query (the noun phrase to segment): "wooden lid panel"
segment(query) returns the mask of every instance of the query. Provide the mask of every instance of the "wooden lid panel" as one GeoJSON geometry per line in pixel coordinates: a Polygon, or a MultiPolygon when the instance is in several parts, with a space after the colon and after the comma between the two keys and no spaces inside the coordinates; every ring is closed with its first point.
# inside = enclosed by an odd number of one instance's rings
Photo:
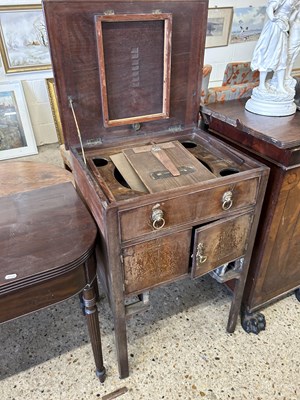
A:
{"type": "MultiPolygon", "coordinates": [[[[149,135],[178,129],[197,125],[198,111],[199,107],[202,69],[205,41],[208,0],[197,0],[181,2],[176,0],[164,1],[100,1],[88,0],[81,2],[74,0],[44,0],[43,4],[49,37],[54,74],[60,112],[66,147],[78,145],[79,141],[73,116],[69,104],[69,99],[72,99],[82,138],[84,144],[102,142],[117,142],[136,135],[149,135]],[[169,118],[165,118],[155,121],[143,122],[138,133],[133,129],[132,124],[121,126],[105,127],[102,109],[101,88],[98,58],[98,52],[95,17],[103,15],[112,10],[117,15],[138,14],[150,14],[154,12],[172,15],[171,65],[170,80],[170,105],[169,118]]],[[[156,93],[158,84],[152,83],[152,104],[148,111],[147,106],[138,113],[157,111],[153,105],[159,95],[161,100],[161,93],[156,93]]],[[[144,60],[140,60],[142,70],[147,70],[147,63],[143,64],[144,60]]],[[[118,108],[116,112],[117,117],[123,117],[118,108]]],[[[123,83],[119,82],[116,87],[122,88],[123,83]]],[[[154,49],[151,54],[156,54],[154,49]]]]}

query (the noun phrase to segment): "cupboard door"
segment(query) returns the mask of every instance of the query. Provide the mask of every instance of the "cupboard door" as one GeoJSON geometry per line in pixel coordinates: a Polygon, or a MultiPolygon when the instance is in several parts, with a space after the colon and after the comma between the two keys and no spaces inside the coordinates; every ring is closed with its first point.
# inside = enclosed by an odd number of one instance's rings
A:
{"type": "Polygon", "coordinates": [[[123,259],[124,277],[125,293],[128,294],[142,291],[166,282],[170,282],[181,276],[187,275],[188,271],[190,254],[191,230],[188,230],[176,233],[127,247],[123,249],[123,259]]]}
{"type": "Polygon", "coordinates": [[[245,214],[229,218],[223,219],[218,221],[198,228],[195,232],[192,267],[191,274],[192,278],[196,278],[207,273],[212,270],[224,264],[244,256],[247,248],[247,244],[253,216],[253,211],[245,214]]]}

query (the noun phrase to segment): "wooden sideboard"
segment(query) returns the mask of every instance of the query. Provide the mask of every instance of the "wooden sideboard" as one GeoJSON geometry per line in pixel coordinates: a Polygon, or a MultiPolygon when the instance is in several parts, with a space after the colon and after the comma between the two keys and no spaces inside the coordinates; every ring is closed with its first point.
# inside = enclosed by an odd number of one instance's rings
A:
{"type": "Polygon", "coordinates": [[[245,329],[256,333],[265,328],[265,321],[263,315],[255,311],[294,290],[299,301],[300,297],[299,289],[300,283],[300,141],[300,113],[286,117],[269,117],[257,115],[249,112],[244,109],[245,100],[235,100],[222,103],[216,103],[201,107],[202,122],[208,128],[211,133],[244,152],[249,154],[270,167],[270,175],[251,262],[243,300],[245,313],[243,323],[245,329]]]}

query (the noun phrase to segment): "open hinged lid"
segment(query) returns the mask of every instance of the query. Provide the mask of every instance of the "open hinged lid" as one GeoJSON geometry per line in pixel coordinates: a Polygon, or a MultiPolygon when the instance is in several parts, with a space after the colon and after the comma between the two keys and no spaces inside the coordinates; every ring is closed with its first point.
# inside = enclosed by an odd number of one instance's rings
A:
{"type": "Polygon", "coordinates": [[[200,101],[201,79],[206,30],[207,10],[208,0],[131,1],[73,0],[44,0],[43,4],[50,44],[56,88],[66,147],[78,145],[79,141],[75,119],[80,130],[83,145],[105,142],[114,142],[137,135],[149,135],[169,131],[173,131],[196,126],[200,101]]]}

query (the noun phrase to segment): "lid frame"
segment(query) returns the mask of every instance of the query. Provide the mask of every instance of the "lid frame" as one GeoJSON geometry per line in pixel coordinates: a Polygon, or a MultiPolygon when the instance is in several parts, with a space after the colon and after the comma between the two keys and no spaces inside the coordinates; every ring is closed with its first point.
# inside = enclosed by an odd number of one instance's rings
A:
{"type": "MultiPolygon", "coordinates": [[[[95,17],[96,30],[97,34],[98,56],[100,79],[103,118],[105,127],[119,126],[168,118],[170,111],[170,89],[171,67],[171,47],[172,25],[172,14],[162,13],[142,14],[126,15],[122,14],[116,15],[99,15],[95,17]],[[103,28],[103,23],[134,22],[140,22],[143,21],[164,21],[164,34],[163,57],[163,79],[162,102],[162,111],[159,113],[145,115],[114,119],[110,119],[109,104],[108,84],[107,82],[106,71],[109,67],[106,62],[103,28]]],[[[131,72],[135,75],[132,80],[132,86],[139,87],[138,72],[139,47],[131,50],[132,56],[132,68],[136,70],[131,72]]]]}

